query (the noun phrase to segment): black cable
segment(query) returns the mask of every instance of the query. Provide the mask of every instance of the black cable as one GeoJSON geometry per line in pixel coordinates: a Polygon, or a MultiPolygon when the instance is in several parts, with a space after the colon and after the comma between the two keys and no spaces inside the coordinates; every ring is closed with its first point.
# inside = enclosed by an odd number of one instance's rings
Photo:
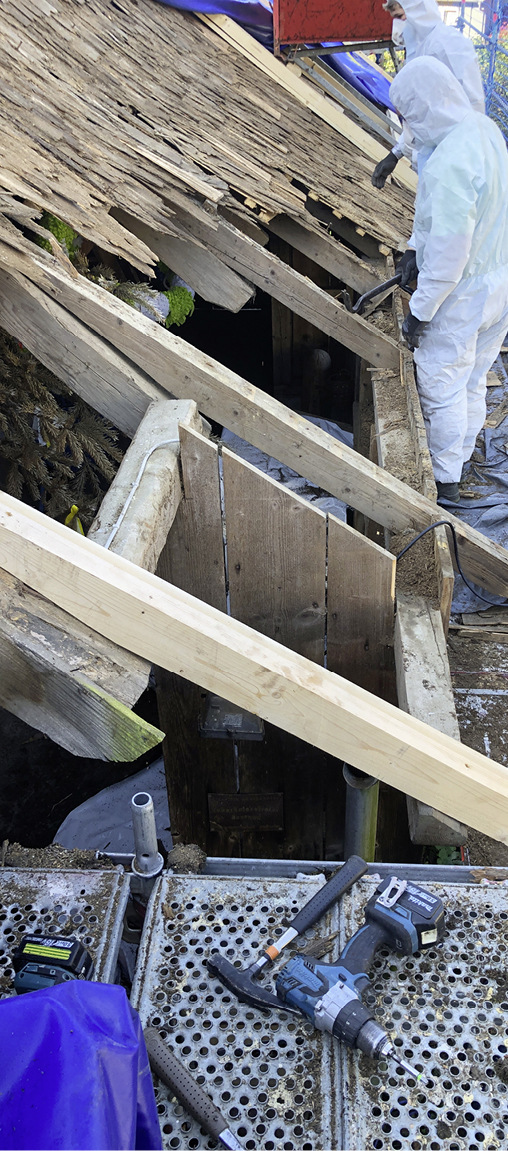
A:
{"type": "Polygon", "coordinates": [[[481,595],[473,588],[466,578],[462,570],[458,553],[458,544],[456,532],[454,525],[448,520],[434,522],[424,529],[408,544],[396,556],[397,563],[407,551],[426,534],[431,530],[443,525],[451,529],[455,558],[458,571],[468,589],[478,598],[492,606],[496,606],[494,602],[481,595]]]}

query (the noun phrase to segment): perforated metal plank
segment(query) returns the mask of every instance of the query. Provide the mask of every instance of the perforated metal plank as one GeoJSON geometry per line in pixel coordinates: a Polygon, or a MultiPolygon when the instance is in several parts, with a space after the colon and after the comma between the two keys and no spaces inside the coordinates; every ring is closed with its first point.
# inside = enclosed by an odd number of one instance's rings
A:
{"type": "MultiPolygon", "coordinates": [[[[321,1148],[366,1148],[370,1151],[497,1151],[508,1143],[508,978],[506,972],[507,886],[431,882],[426,885],[444,900],[448,929],[440,948],[406,959],[381,951],[371,972],[376,1018],[384,1025],[405,1058],[432,1078],[433,1087],[420,1086],[398,1070],[349,1051],[296,1017],[281,1013],[264,1016],[240,1003],[206,973],[205,958],[216,948],[243,966],[249,964],[280,922],[292,916],[322,883],[320,878],[163,877],[153,895],[146,922],[132,997],[144,1024],[155,1024],[220,1108],[246,1148],[311,1150],[321,1148]]],[[[366,876],[342,902],[341,907],[316,926],[314,933],[323,938],[338,929],[338,937],[326,960],[333,961],[362,920],[364,905],[378,882],[366,876]]],[[[156,1087],[165,1148],[207,1148],[214,1145],[162,1086],[156,1087]]]]}
{"type": "MultiPolygon", "coordinates": [[[[323,876],[299,880],[184,878],[162,877],[146,918],[131,1001],[139,1011],[143,1025],[154,1025],[169,1039],[176,1055],[184,1062],[216,1103],[246,1148],[310,1150],[317,1147],[340,1147],[336,1093],[338,1048],[327,1038],[317,1037],[311,1024],[288,1013],[263,1014],[240,1003],[215,979],[211,979],[204,964],[208,954],[217,949],[246,966],[258,956],[260,947],[276,934],[275,928],[283,919],[290,918],[322,886],[323,876]]],[[[168,1148],[206,1148],[216,1146],[173,1100],[165,1087],[156,1081],[157,1098],[164,1144],[168,1148]]]]}
{"type": "Polygon", "coordinates": [[[130,889],[129,875],[120,870],[70,871],[2,868],[0,872],[0,999],[13,994],[12,981],[14,975],[11,959],[12,953],[24,934],[54,934],[76,936],[89,950],[94,960],[94,980],[104,982],[113,981],[124,916],[130,889]]]}
{"type": "MultiPolygon", "coordinates": [[[[504,885],[467,886],[424,884],[443,900],[446,912],[447,933],[442,945],[414,957],[398,958],[386,951],[380,952],[372,970],[375,1018],[389,1031],[402,1055],[425,1076],[414,1086],[399,1068],[373,1063],[342,1048],[342,1068],[347,1086],[345,1097],[343,1148],[370,1148],[374,1151],[495,1151],[508,1145],[508,979],[506,946],[508,939],[508,888],[504,885]],[[431,1087],[422,1082],[430,1077],[431,1087]]],[[[366,878],[344,902],[340,934],[345,941],[363,921],[363,905],[377,884],[366,878]]]]}

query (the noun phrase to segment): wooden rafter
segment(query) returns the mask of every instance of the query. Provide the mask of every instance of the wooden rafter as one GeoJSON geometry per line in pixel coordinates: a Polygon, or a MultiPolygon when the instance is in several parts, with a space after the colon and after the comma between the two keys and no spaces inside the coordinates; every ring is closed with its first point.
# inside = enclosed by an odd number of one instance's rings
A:
{"type": "Polygon", "coordinates": [[[2,566],[13,575],[44,591],[56,603],[136,653],[232,701],[286,730],[458,819],[504,842],[508,842],[508,773],[506,768],[282,646],[102,548],[4,494],[0,498],[0,551],[2,566]]]}
{"type": "Polygon", "coordinates": [[[377,522],[394,529],[413,528],[417,531],[428,526],[438,518],[453,524],[459,544],[463,570],[477,583],[496,594],[508,595],[508,554],[505,549],[383,470],[201,352],[86,280],[71,280],[55,267],[49,273],[53,295],[89,327],[115,346],[174,397],[194,399],[203,414],[216,420],[262,450],[270,452],[304,476],[377,522]]]}

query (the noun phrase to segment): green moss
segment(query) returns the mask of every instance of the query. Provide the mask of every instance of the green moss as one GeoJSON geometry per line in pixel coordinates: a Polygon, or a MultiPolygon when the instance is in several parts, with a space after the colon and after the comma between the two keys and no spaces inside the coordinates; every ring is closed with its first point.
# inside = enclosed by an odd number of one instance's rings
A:
{"type": "Polygon", "coordinates": [[[170,310],[165,322],[165,327],[176,326],[181,326],[188,317],[192,316],[194,309],[194,300],[192,294],[184,286],[176,286],[163,293],[168,300],[170,306],[170,310]]]}
{"type": "MultiPolygon", "coordinates": [[[[45,211],[42,214],[40,221],[42,227],[51,232],[62,246],[70,259],[74,255],[79,241],[79,236],[71,227],[60,220],[55,216],[45,211]]],[[[36,241],[38,245],[51,252],[51,247],[50,242],[42,237],[37,237],[36,241]]]]}

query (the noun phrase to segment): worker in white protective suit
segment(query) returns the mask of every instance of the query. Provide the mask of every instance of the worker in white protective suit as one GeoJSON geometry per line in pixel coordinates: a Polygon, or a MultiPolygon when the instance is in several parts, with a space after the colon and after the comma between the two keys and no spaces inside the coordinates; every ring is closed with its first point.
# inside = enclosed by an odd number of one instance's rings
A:
{"type": "Polygon", "coordinates": [[[498,126],[484,114],[474,111],[460,84],[445,65],[431,57],[419,57],[407,63],[391,83],[391,100],[410,130],[417,148],[432,149],[419,178],[413,232],[409,244],[417,256],[418,282],[401,332],[415,356],[418,388],[438,492],[438,501],[458,502],[462,467],[470,458],[485,418],[487,373],[500,350],[508,325],[508,151],[498,126]]]}
{"type": "MultiPolygon", "coordinates": [[[[386,0],[384,6],[393,17],[392,38],[396,45],[405,47],[406,63],[421,56],[429,56],[439,60],[446,65],[458,80],[475,111],[484,112],[485,107],[483,86],[476,51],[471,41],[463,35],[456,27],[444,24],[436,0],[391,0],[386,0]]],[[[371,179],[375,187],[382,188],[401,157],[405,155],[410,159],[415,170],[420,171],[426,158],[426,151],[415,154],[405,130],[392,150],[376,165],[371,179]]]]}

